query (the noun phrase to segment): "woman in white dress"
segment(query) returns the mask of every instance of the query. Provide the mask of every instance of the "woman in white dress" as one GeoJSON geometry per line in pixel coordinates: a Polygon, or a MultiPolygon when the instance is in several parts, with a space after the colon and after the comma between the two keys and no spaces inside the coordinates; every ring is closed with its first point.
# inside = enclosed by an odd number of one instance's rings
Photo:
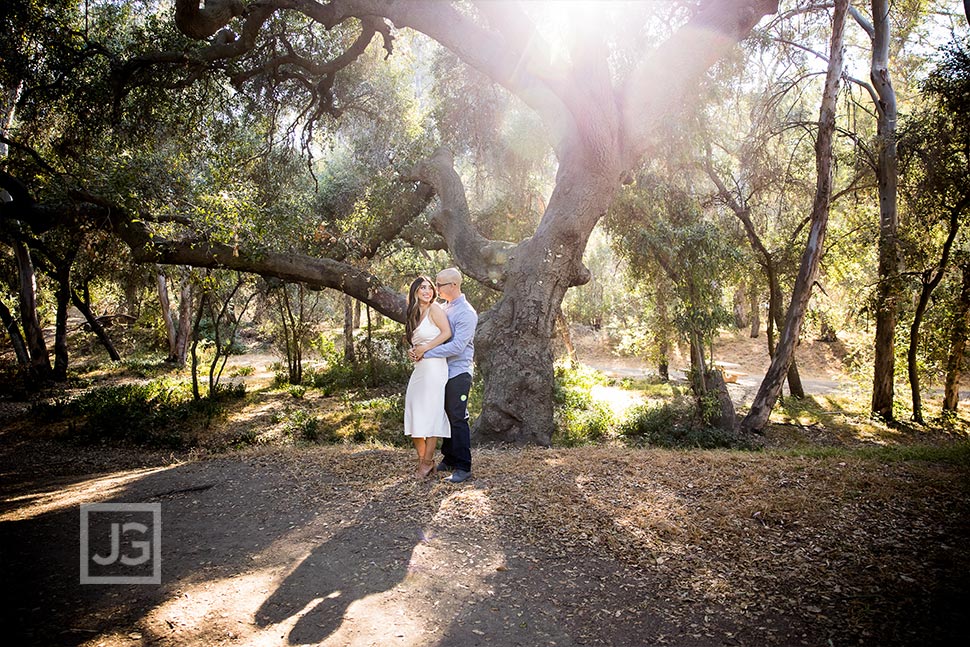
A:
{"type": "MultiPolygon", "coordinates": [[[[404,433],[412,438],[418,459],[415,477],[423,480],[435,470],[434,458],[438,437],[450,438],[450,425],[444,407],[445,386],[448,378],[447,360],[443,358],[424,358],[415,363],[406,393],[405,402],[404,433]]],[[[436,302],[437,292],[433,282],[428,277],[420,276],[410,285],[406,322],[406,338],[411,347],[423,353],[447,341],[451,336],[451,329],[444,311],[436,302]]]]}

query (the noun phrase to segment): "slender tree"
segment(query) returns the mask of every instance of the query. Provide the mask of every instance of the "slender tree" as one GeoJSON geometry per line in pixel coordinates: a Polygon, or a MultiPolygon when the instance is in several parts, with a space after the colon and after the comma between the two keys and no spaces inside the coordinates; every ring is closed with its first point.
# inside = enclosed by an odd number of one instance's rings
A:
{"type": "Polygon", "coordinates": [[[878,283],[876,293],[876,326],[874,348],[873,390],[871,408],[873,414],[888,420],[893,420],[895,356],[894,339],[897,325],[900,293],[897,195],[898,177],[897,132],[897,102],[889,67],[891,39],[890,0],[871,0],[871,21],[854,8],[850,8],[851,15],[871,39],[870,86],[866,86],[873,101],[877,122],[875,169],[878,187],[880,220],[878,250],[878,283]]]}
{"type": "Polygon", "coordinates": [[[781,391],[784,377],[788,370],[817,274],[826,234],[833,181],[832,160],[832,143],[835,131],[837,99],[843,64],[844,32],[849,0],[836,0],[833,14],[829,61],[820,110],[818,133],[816,139],[816,162],[817,182],[807,243],[802,258],[785,324],[774,356],[764,379],[747,414],[740,425],[743,432],[760,432],[767,423],[771,411],[781,391]]]}

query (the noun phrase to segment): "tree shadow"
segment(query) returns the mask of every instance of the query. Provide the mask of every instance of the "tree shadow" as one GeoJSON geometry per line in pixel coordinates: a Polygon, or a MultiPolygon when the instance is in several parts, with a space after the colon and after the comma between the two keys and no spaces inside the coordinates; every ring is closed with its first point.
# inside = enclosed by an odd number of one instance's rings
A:
{"type": "Polygon", "coordinates": [[[348,607],[354,602],[392,588],[405,579],[412,551],[422,539],[421,525],[412,520],[402,520],[386,513],[389,506],[393,506],[393,488],[389,488],[372,500],[360,512],[354,522],[317,547],[297,566],[262,604],[255,614],[256,625],[263,628],[286,621],[296,615],[300,616],[288,634],[290,644],[317,644],[341,628],[348,607]]]}
{"type": "MultiPolygon", "coordinates": [[[[7,635],[21,645],[73,645],[114,632],[154,633],[146,618],[189,587],[284,565],[286,559],[273,554],[273,546],[288,544],[295,533],[343,502],[312,499],[298,476],[288,473],[286,459],[272,456],[241,457],[237,456],[147,469],[88,475],[61,476],[42,485],[37,479],[4,482],[3,512],[7,518],[0,524],[0,562],[3,584],[0,594],[0,620],[8,629],[7,635]],[[161,503],[161,584],[80,584],[80,502],[114,503],[161,503]]],[[[384,501],[383,491],[358,515],[358,504],[344,505],[338,514],[353,523],[314,551],[261,607],[263,622],[274,622],[289,617],[288,608],[299,608],[318,598],[326,598],[309,618],[300,622],[295,634],[325,637],[350,602],[402,579],[409,554],[418,536],[416,526],[381,527],[378,510],[384,501]]],[[[0,465],[0,472],[10,473],[6,465],[0,465]]]]}

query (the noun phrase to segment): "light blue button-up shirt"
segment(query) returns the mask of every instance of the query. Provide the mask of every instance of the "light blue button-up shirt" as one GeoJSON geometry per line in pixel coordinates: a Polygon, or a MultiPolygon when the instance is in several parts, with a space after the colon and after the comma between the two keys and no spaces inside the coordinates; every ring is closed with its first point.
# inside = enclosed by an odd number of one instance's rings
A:
{"type": "Polygon", "coordinates": [[[450,340],[426,352],[423,357],[432,358],[447,358],[448,374],[449,379],[466,372],[473,374],[474,336],[478,320],[477,312],[462,294],[444,307],[444,309],[453,335],[450,340]]]}

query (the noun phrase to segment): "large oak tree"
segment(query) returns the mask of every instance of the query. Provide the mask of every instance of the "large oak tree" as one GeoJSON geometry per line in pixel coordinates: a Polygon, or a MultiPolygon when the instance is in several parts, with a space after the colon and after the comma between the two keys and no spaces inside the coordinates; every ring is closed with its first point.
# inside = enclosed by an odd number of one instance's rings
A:
{"type": "MultiPolygon", "coordinates": [[[[582,18],[587,24],[569,44],[567,65],[555,60],[546,27],[517,2],[448,3],[432,0],[265,0],[247,3],[239,0],[176,0],[175,22],[183,34],[201,43],[196,47],[139,55],[115,66],[121,87],[142,83],[159,66],[182,70],[187,82],[214,68],[224,69],[241,92],[261,78],[302,88],[312,101],[303,109],[310,117],[341,114],[334,90],[336,82],[374,41],[392,55],[395,33],[407,29],[424,34],[533,109],[549,132],[558,165],[555,186],[533,235],[517,243],[487,240],[473,226],[464,187],[451,154],[442,148],[413,168],[406,179],[415,183],[396,213],[373,239],[376,244],[397,234],[429,204],[432,191],[438,198],[430,221],[464,274],[502,292],[496,304],[481,315],[476,341],[477,362],[484,378],[484,403],[474,431],[481,441],[549,444],[553,430],[553,356],[550,343],[565,291],[590,279],[581,259],[590,235],[630,172],[654,154],[663,128],[675,121],[708,69],[750,32],[762,17],[777,10],[777,0],[707,0],[684,4],[682,24],[621,74],[612,64],[606,30],[598,29],[596,5],[582,18]],[[279,30],[281,16],[293,16],[325,30],[357,30],[343,50],[322,55],[319,48],[300,51],[310,41],[279,30]]],[[[101,217],[128,243],[137,260],[200,266],[221,266],[339,289],[400,321],[403,313],[402,297],[347,259],[342,250],[320,257],[254,252],[200,238],[162,239],[146,214],[126,214],[95,196],[77,190],[73,196],[85,206],[72,212],[74,217],[101,217]]],[[[28,222],[41,208],[26,198],[8,212],[28,222]]]]}

